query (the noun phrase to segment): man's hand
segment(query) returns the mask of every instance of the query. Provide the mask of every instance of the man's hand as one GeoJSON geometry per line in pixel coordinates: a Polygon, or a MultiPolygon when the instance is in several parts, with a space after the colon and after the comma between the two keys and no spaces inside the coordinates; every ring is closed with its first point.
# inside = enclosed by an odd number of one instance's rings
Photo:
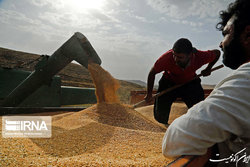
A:
{"type": "Polygon", "coordinates": [[[202,76],[205,76],[203,77],[211,75],[211,69],[205,69],[201,71],[202,76]]]}
{"type": "Polygon", "coordinates": [[[212,68],[218,60],[220,56],[220,51],[216,49],[212,50],[216,56],[214,60],[208,64],[208,65],[205,69],[201,71],[202,76],[205,76],[203,77],[208,76],[211,74],[211,70],[212,68]]]}
{"type": "Polygon", "coordinates": [[[149,103],[153,100],[152,95],[153,94],[147,94],[144,98],[145,102],[148,103],[149,103]]]}

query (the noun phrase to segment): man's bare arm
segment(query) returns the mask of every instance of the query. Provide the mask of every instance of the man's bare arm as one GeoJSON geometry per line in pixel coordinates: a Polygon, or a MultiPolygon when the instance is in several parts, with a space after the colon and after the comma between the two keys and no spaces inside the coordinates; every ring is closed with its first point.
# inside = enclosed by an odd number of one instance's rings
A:
{"type": "Polygon", "coordinates": [[[144,97],[146,98],[144,98],[147,103],[151,101],[152,99],[152,94],[155,78],[156,73],[154,69],[155,68],[152,68],[149,73],[148,75],[147,84],[147,95],[144,97]]]}
{"type": "Polygon", "coordinates": [[[220,56],[220,51],[216,49],[213,49],[215,50],[211,50],[215,53],[216,57],[213,61],[209,63],[207,67],[203,70],[201,72],[202,75],[205,76],[209,76],[211,74],[211,70],[212,68],[218,60],[220,56]]]}

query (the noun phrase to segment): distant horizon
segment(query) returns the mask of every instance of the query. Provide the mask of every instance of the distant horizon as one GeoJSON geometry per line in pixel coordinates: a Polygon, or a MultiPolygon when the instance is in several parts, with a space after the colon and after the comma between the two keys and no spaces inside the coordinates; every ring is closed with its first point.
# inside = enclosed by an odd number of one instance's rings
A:
{"type": "MultiPolygon", "coordinates": [[[[0,48],[7,49],[13,51],[26,53],[31,54],[40,55],[36,53],[31,53],[24,51],[20,50],[16,50],[9,48],[5,48],[0,46],[0,48]]],[[[130,81],[140,81],[145,83],[146,85],[147,83],[148,82],[141,80],[131,79],[127,79],[115,78],[119,80],[130,81]]],[[[202,83],[202,85],[208,85],[211,86],[209,85],[214,86],[217,84],[202,83]]],[[[158,80],[156,80],[154,84],[154,86],[158,86],[158,80]]],[[[80,65],[79,63],[72,61],[71,63],[77,64],[80,65]]],[[[161,74],[160,73],[158,77],[161,77],[163,75],[161,74]]]]}

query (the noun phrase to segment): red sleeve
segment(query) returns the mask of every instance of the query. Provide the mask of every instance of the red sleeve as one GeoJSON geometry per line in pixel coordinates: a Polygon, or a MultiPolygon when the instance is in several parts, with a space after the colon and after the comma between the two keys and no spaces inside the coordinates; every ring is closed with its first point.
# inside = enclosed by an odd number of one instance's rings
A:
{"type": "Polygon", "coordinates": [[[212,51],[211,50],[205,51],[198,50],[196,54],[199,61],[200,66],[201,66],[208,63],[213,62],[211,61],[215,60],[216,56],[216,54],[212,51]]]}
{"type": "Polygon", "coordinates": [[[159,73],[163,71],[166,71],[169,65],[168,65],[170,57],[171,55],[172,57],[172,52],[171,50],[167,52],[163,54],[163,55],[159,57],[157,61],[155,62],[154,67],[153,67],[156,73],[159,73]]]}

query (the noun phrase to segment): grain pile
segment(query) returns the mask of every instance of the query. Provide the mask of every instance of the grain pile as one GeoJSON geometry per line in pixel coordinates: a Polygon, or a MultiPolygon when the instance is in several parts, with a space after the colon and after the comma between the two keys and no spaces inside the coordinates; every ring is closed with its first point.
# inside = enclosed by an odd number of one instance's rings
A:
{"type": "MultiPolygon", "coordinates": [[[[169,117],[169,121],[167,122],[171,124],[176,118],[177,118],[186,113],[188,109],[185,103],[183,102],[177,102],[173,103],[171,107],[171,111],[169,117]]],[[[163,125],[159,123],[154,119],[153,112],[153,110],[154,106],[152,105],[148,105],[150,106],[139,107],[141,108],[136,108],[136,111],[143,115],[145,117],[150,120],[156,124],[160,125],[159,126],[163,125]]]]}
{"type": "MultiPolygon", "coordinates": [[[[97,104],[80,112],[74,113],[63,113],[52,116],[52,137],[47,139],[39,138],[32,138],[28,139],[22,138],[0,138],[0,166],[89,166],[145,166],[161,166],[165,165],[170,161],[163,156],[161,152],[161,144],[165,129],[160,126],[146,116],[132,109],[126,105],[120,104],[115,92],[119,86],[117,81],[113,77],[100,67],[94,64],[90,64],[89,68],[96,86],[96,93],[98,100],[97,104]]],[[[2,119],[0,119],[0,128],[2,128],[2,119]]]]}

